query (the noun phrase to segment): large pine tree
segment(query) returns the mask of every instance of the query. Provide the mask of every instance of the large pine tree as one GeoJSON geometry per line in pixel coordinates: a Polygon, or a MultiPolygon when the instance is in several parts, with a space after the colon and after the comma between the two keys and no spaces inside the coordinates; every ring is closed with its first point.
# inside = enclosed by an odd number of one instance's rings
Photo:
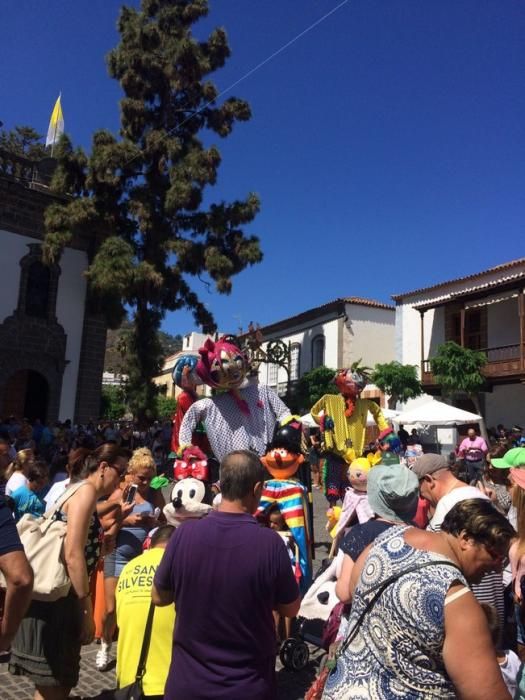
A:
{"type": "Polygon", "coordinates": [[[258,198],[252,193],[245,200],[202,206],[205,187],[215,185],[221,158],[216,146],[205,148],[199,136],[205,129],[222,137],[229,136],[235,122],[248,120],[251,115],[248,103],[232,97],[219,103],[217,87],[207,77],[224,64],[230,53],[224,29],[215,29],[205,41],[199,41],[192,35],[192,26],[209,12],[207,0],[142,0],[140,11],[123,6],[119,20],[120,43],[108,56],[109,74],[122,85],[120,137],[105,131],[95,132],[89,157],[64,137],[55,152],[59,164],[53,182],[54,190],[71,195],[67,201],[49,207],[46,213],[45,259],[55,262],[76,231],[90,236],[93,244],[87,276],[93,301],[105,314],[111,327],[120,324],[127,306],[133,310],[133,330],[130,346],[129,386],[131,407],[139,418],[150,418],[154,410],[155,388],[151,380],[158,372],[161,353],[157,332],[165,312],[185,307],[191,309],[197,324],[207,332],[214,330],[214,318],[189,284],[192,277],[204,275],[211,279],[219,293],[230,293],[232,276],[262,259],[258,238],[244,235],[242,227],[253,220],[259,208],[258,198]]]}

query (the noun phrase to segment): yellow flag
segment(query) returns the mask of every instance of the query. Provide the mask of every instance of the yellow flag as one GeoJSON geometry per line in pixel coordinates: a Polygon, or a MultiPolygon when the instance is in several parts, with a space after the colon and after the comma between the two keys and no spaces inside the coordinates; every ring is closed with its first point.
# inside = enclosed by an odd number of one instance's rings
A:
{"type": "Polygon", "coordinates": [[[59,141],[60,137],[64,132],[64,121],[61,104],[61,94],[57,99],[50,119],[46,141],[46,146],[53,146],[59,141]]]}

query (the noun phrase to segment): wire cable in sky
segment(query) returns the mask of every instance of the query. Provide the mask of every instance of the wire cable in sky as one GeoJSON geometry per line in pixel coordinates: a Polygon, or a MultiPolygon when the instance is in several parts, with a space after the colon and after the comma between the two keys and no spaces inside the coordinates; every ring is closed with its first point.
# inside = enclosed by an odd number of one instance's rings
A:
{"type": "MultiPolygon", "coordinates": [[[[167,132],[157,143],[157,144],[175,132],[180,128],[188,121],[208,107],[225,94],[252,75],[261,68],[283,52],[308,33],[349,2],[351,0],[342,0],[341,2],[276,50],[232,83],[218,93],[214,99],[210,100],[175,127],[167,132]]],[[[127,165],[137,158],[139,154],[130,159],[126,164],[127,165]]],[[[145,148],[142,152],[148,152],[145,148]]]]}

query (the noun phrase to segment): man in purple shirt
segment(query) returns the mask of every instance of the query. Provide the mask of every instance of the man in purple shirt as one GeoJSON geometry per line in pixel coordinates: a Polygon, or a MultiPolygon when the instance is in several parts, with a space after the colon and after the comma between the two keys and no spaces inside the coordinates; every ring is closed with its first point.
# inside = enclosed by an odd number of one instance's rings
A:
{"type": "Polygon", "coordinates": [[[165,691],[165,700],[247,700],[273,700],[276,696],[275,669],[275,631],[272,611],[276,610],[281,616],[293,617],[297,614],[300,602],[298,589],[285,545],[277,533],[259,525],[252,515],[257,509],[265,476],[264,468],[256,455],[247,451],[235,451],[226,456],[221,463],[221,486],[222,500],[218,511],[213,511],[203,519],[180,526],[171,539],[155,576],[152,597],[155,605],[176,604],[176,615],[172,659],[165,691]]]}

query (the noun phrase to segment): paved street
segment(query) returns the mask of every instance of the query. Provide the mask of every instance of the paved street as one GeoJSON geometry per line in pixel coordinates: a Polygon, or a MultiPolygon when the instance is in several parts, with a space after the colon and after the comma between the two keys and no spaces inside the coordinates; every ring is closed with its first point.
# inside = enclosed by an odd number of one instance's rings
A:
{"type": "MultiPolygon", "coordinates": [[[[99,645],[93,644],[84,648],[82,652],[80,679],[78,686],[72,691],[72,696],[86,700],[104,700],[108,690],[114,688],[115,681],[114,668],[114,661],[107,672],[98,672],[95,667],[95,656],[99,645]]],[[[278,700],[302,700],[305,692],[314,678],[322,652],[311,646],[310,662],[304,670],[298,673],[284,669],[277,658],[278,700]]],[[[1,664],[0,669],[0,700],[33,700],[33,685],[22,677],[14,677],[7,673],[6,664],[1,664]]],[[[328,552],[327,537],[324,527],[325,519],[326,501],[319,491],[314,491],[314,524],[317,542],[316,549],[316,560],[314,564],[314,572],[328,552]]],[[[137,645],[141,644],[141,640],[137,640],[137,645]]]]}

